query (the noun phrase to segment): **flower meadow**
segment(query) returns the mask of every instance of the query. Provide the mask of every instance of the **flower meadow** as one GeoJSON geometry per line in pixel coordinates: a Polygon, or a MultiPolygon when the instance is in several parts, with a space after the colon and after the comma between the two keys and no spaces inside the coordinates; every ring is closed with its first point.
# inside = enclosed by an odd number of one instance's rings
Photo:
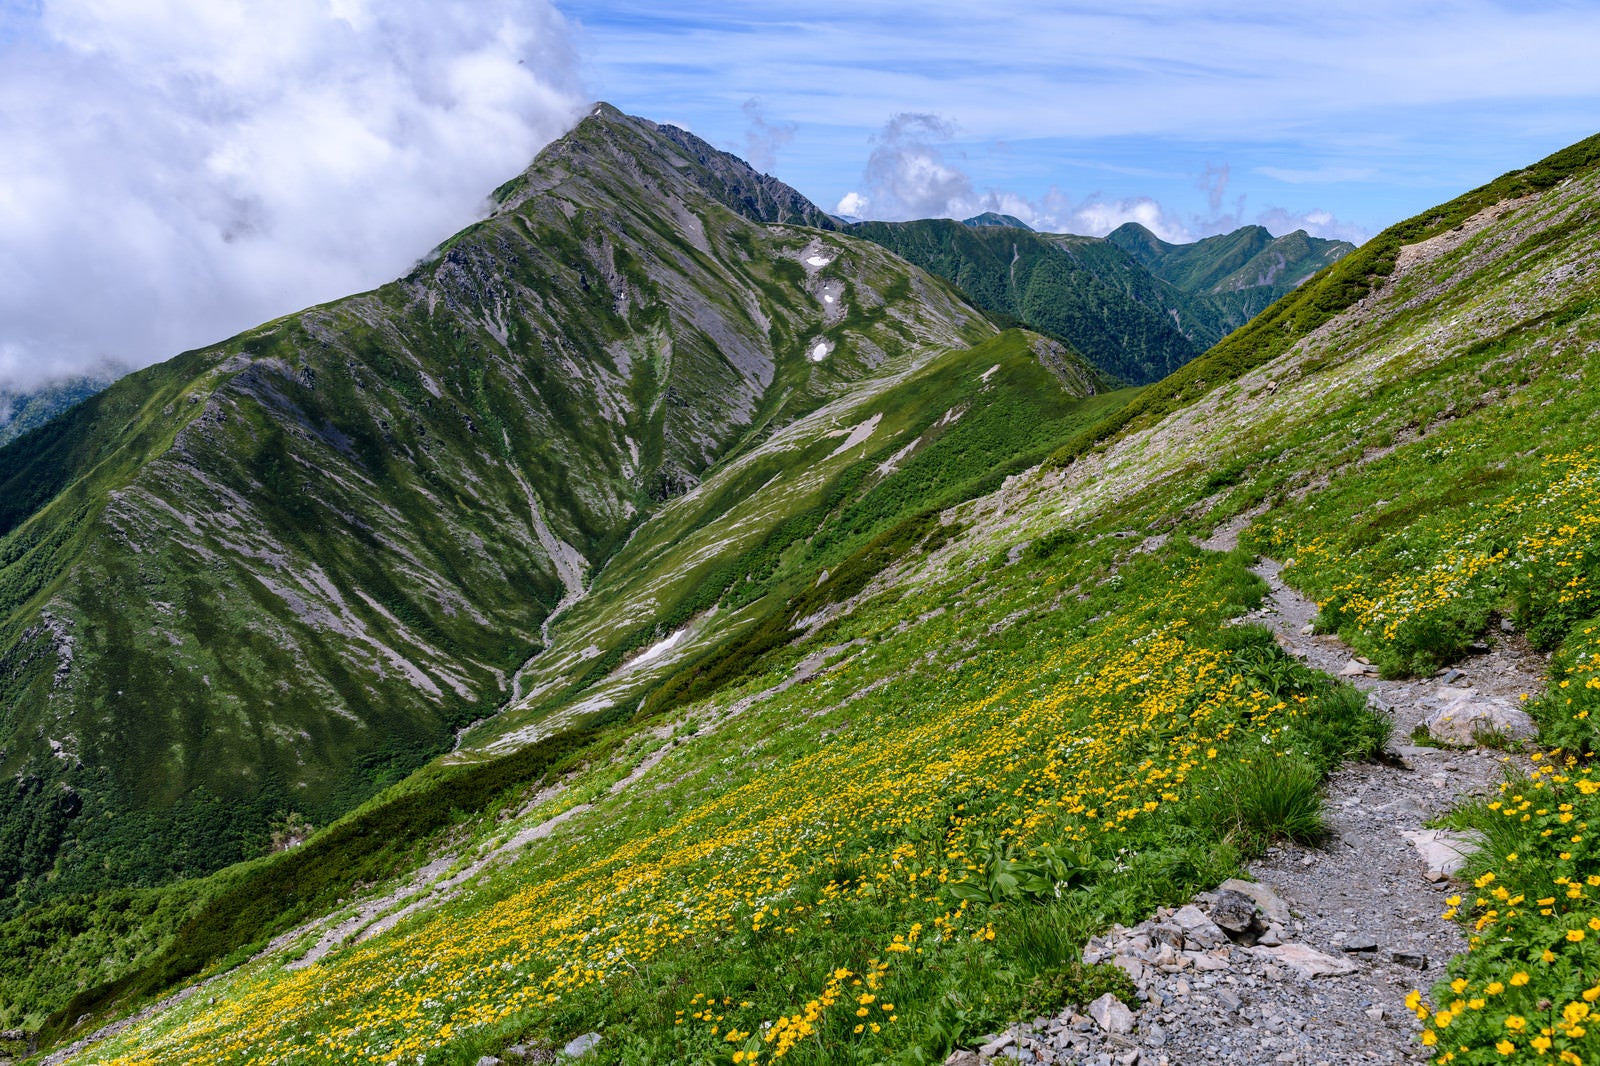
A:
{"type": "Polygon", "coordinates": [[[1496,795],[1457,813],[1457,823],[1482,831],[1487,843],[1469,867],[1470,887],[1449,897],[1444,917],[1467,922],[1470,950],[1451,962],[1449,980],[1437,984],[1426,997],[1416,991],[1408,1002],[1425,1025],[1420,1039],[1435,1052],[1435,1062],[1551,1061],[1583,1066],[1600,1056],[1600,893],[1600,857],[1591,840],[1593,826],[1600,825],[1600,764],[1568,755],[1551,758],[1536,752],[1524,773],[1506,779],[1496,795]]]}
{"type": "Polygon", "coordinates": [[[1203,553],[1185,545],[1114,561],[1106,549],[1026,574],[991,563],[1017,594],[973,604],[936,592],[862,611],[834,639],[860,639],[863,648],[820,679],[717,723],[715,705],[696,708],[708,724],[639,782],[641,809],[601,806],[472,894],[297,972],[259,961],[224,979],[213,1003],[198,998],[96,1050],[98,1062],[115,1063],[464,1062],[521,1037],[559,1041],[597,1028],[602,1062],[924,1061],[1014,1015],[1033,980],[1070,960],[1089,931],[1214,883],[1234,869],[1242,839],[1195,801],[1224,776],[1280,759],[1326,768],[1373,728],[1374,717],[1337,686],[1286,661],[1264,630],[1222,626],[1262,593],[1243,556],[1203,553]],[[1018,599],[1031,604],[1030,618],[1014,620],[1018,599]]]}
{"type": "MultiPolygon", "coordinates": [[[[1428,672],[1464,657],[1497,615],[1516,625],[1538,648],[1561,648],[1550,694],[1531,705],[1548,744],[1582,752],[1600,748],[1600,720],[1590,715],[1600,696],[1595,654],[1600,646],[1600,518],[1600,447],[1592,443],[1542,456],[1512,492],[1487,492],[1453,506],[1431,506],[1401,485],[1390,484],[1395,496],[1354,516],[1342,527],[1306,522],[1326,505],[1266,523],[1254,540],[1268,553],[1294,561],[1285,576],[1318,598],[1320,627],[1337,632],[1391,675],[1428,672]],[[1398,515],[1408,520],[1402,529],[1390,529],[1398,515]]],[[[1464,458],[1462,477],[1493,462],[1498,427],[1491,424],[1431,452],[1464,458]]],[[[1395,466],[1415,477],[1415,465],[1395,466]]]]}
{"type": "Polygon", "coordinates": [[[1245,540],[1270,555],[1293,560],[1284,577],[1318,599],[1320,628],[1338,633],[1390,675],[1425,674],[1469,656],[1478,640],[1526,639],[1535,649],[1552,652],[1546,690],[1523,697],[1540,728],[1536,751],[1507,756],[1507,777],[1495,795],[1470,803],[1450,816],[1454,825],[1482,833],[1486,844],[1466,870],[1468,882],[1448,898],[1443,917],[1465,924],[1470,950],[1450,962],[1447,978],[1408,1001],[1425,1027],[1420,1037],[1438,1063],[1557,1062],[1581,1065],[1600,1061],[1600,1032],[1592,1024],[1600,1010],[1600,861],[1590,828],[1600,822],[1600,594],[1600,446],[1594,443],[1592,404],[1583,392],[1546,385],[1428,434],[1329,489],[1262,519],[1245,540]]]}

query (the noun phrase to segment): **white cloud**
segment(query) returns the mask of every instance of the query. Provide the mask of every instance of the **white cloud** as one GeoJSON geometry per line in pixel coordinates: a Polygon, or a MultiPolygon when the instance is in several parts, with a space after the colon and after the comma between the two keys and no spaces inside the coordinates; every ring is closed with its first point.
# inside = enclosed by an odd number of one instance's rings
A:
{"type": "Polygon", "coordinates": [[[413,0],[249,0],[221,5],[202,0],[46,0],[30,13],[7,8],[0,21],[0,295],[0,381],[26,382],[80,369],[104,357],[142,364],[215,340],[260,321],[386,281],[480,212],[486,193],[519,170],[582,111],[567,26],[547,0],[495,0],[444,5],[413,0]]]}
{"type": "Polygon", "coordinates": [[[1188,243],[1197,238],[1186,228],[1171,218],[1155,199],[1141,197],[1111,201],[1091,200],[1071,208],[1066,217],[1067,231],[1092,236],[1103,236],[1122,225],[1131,222],[1141,225],[1162,240],[1172,243],[1188,243]]]}
{"type": "Polygon", "coordinates": [[[799,125],[793,122],[774,122],[767,119],[758,98],[751,98],[744,103],[742,110],[748,121],[745,137],[746,147],[746,161],[759,171],[770,172],[775,168],[778,150],[793,140],[799,125]]]}
{"type": "MultiPolygon", "coordinates": [[[[1139,222],[1164,240],[1176,242],[1192,240],[1191,231],[1149,197],[1106,199],[1094,194],[1077,203],[1055,187],[1037,201],[1007,190],[977,191],[967,173],[947,159],[944,146],[955,133],[955,126],[936,114],[904,113],[892,117],[876,137],[863,176],[870,195],[852,191],[841,199],[835,213],[871,217],[887,220],[926,218],[966,218],[988,211],[1012,215],[1038,230],[1101,236],[1127,221],[1139,222]]],[[[1227,180],[1227,167],[1211,168],[1198,180],[1202,188],[1215,189],[1218,204],[1227,180]]],[[[1205,232],[1229,228],[1230,216],[1205,232]]]]}
{"type": "Polygon", "coordinates": [[[863,174],[877,217],[892,220],[934,217],[957,217],[971,213],[978,200],[967,174],[946,162],[939,144],[952,138],[955,127],[937,115],[925,113],[901,113],[893,116],[876,136],[863,174]]]}
{"type": "Polygon", "coordinates": [[[1371,233],[1359,226],[1342,221],[1326,210],[1319,209],[1298,213],[1275,207],[1262,211],[1256,220],[1276,236],[1282,236],[1297,230],[1305,230],[1309,236],[1331,239],[1346,240],[1359,245],[1364,243],[1371,237],[1371,233]]]}
{"type": "Polygon", "coordinates": [[[870,200],[858,192],[850,191],[840,198],[834,210],[834,214],[856,217],[864,216],[869,208],[870,200]]]}

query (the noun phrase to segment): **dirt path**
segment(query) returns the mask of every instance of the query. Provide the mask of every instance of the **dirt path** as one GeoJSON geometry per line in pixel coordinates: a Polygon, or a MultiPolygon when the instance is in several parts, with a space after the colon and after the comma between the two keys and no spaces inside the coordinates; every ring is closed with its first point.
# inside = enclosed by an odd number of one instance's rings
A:
{"type": "MultiPolygon", "coordinates": [[[[1323,848],[1277,847],[1249,867],[1250,875],[1275,897],[1282,921],[1266,938],[1286,946],[1249,947],[1227,942],[1207,950],[1179,934],[1177,951],[1159,952],[1161,935],[1188,912],[1161,911],[1149,922],[1093,940],[1085,955],[1137,972],[1141,996],[1130,1019],[1108,1025],[1070,1011],[998,1034],[977,1051],[959,1051],[948,1060],[954,1066],[1006,1059],[1029,1062],[1180,1066],[1197,1063],[1339,1065],[1350,1063],[1424,1062],[1428,1056],[1414,1038],[1419,1025],[1403,1004],[1407,992],[1438,980],[1449,957],[1467,948],[1458,927],[1442,919],[1446,897],[1461,886],[1429,869],[1404,833],[1422,830],[1427,821],[1499,782],[1502,772],[1501,751],[1415,746],[1411,731],[1443,699],[1467,685],[1486,695],[1515,696],[1542,690],[1546,661],[1513,634],[1455,667],[1462,674],[1442,693],[1442,678],[1385,681],[1365,670],[1337,637],[1311,635],[1316,605],[1282,583],[1279,563],[1263,559],[1253,569],[1272,589],[1262,607],[1241,620],[1271,627],[1281,646],[1311,667],[1349,680],[1395,721],[1389,762],[1345,764],[1326,785],[1326,817],[1331,834],[1323,848]]],[[[1218,551],[1237,546],[1238,521],[1202,545],[1218,551]]],[[[1204,892],[1195,902],[1210,913],[1219,897],[1204,892]]]]}

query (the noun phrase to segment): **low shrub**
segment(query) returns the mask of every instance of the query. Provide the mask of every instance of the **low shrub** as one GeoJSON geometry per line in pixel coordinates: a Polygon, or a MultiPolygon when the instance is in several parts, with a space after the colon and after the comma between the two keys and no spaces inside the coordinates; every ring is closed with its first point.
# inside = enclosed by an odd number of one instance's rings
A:
{"type": "Polygon", "coordinates": [[[1259,854],[1274,840],[1282,839],[1314,845],[1324,837],[1327,830],[1322,817],[1321,774],[1313,762],[1296,754],[1268,754],[1250,762],[1227,762],[1194,792],[1192,816],[1196,823],[1209,829],[1219,839],[1234,843],[1244,854],[1259,854]]]}

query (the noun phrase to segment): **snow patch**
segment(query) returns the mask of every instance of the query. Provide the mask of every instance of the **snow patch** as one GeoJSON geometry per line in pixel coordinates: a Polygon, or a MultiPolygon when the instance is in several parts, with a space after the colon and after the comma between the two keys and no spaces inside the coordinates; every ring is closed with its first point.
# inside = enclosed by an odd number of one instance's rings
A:
{"type": "Polygon", "coordinates": [[[649,648],[630,663],[630,667],[638,667],[658,658],[676,646],[686,636],[686,630],[679,630],[649,648]]]}
{"type": "Polygon", "coordinates": [[[819,268],[827,266],[832,262],[831,258],[819,255],[812,255],[807,257],[805,261],[808,265],[819,268]]]}
{"type": "Polygon", "coordinates": [[[872,435],[882,419],[882,413],[875,413],[870,419],[852,428],[848,433],[843,443],[830,454],[829,458],[835,457],[854,447],[863,443],[872,435]]]}
{"type": "Polygon", "coordinates": [[[810,350],[807,357],[810,362],[817,363],[821,362],[832,352],[834,345],[829,341],[824,339],[817,342],[810,350]]]}

